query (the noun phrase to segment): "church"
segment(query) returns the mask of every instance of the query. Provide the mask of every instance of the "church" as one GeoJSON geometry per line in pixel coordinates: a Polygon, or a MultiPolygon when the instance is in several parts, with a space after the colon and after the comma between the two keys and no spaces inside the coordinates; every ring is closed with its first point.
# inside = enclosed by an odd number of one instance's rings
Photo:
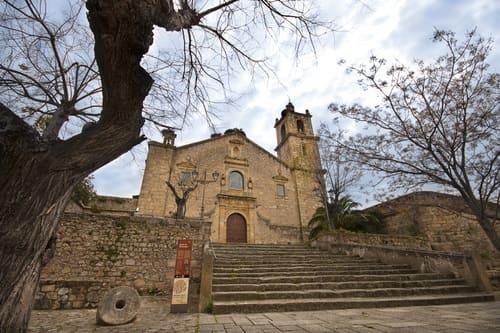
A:
{"type": "Polygon", "coordinates": [[[174,130],[163,130],[164,142],[149,142],[148,155],[135,215],[142,216],[198,219],[211,222],[211,242],[277,243],[298,243],[307,238],[306,230],[308,222],[321,203],[320,191],[324,185],[318,145],[319,137],[314,135],[310,111],[296,112],[292,103],[288,103],[274,125],[277,141],[277,157],[250,140],[242,129],[231,129],[222,134],[214,134],[208,139],[176,147],[174,130]]]}

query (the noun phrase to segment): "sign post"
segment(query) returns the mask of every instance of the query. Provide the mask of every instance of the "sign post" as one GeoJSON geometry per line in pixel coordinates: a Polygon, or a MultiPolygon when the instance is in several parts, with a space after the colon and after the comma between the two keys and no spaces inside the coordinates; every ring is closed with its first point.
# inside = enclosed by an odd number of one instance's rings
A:
{"type": "Polygon", "coordinates": [[[188,300],[189,284],[190,268],[192,252],[192,240],[178,240],[176,261],[175,268],[175,274],[173,284],[171,308],[171,313],[185,313],[188,309],[188,300]]]}

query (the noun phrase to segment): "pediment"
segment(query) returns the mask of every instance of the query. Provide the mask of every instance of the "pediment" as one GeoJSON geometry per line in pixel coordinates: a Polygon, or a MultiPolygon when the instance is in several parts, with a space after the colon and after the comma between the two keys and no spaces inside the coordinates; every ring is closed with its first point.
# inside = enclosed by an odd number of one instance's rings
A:
{"type": "Polygon", "coordinates": [[[231,139],[230,138],[229,143],[237,145],[244,145],[245,142],[243,140],[235,138],[236,139],[231,139]]]}
{"type": "Polygon", "coordinates": [[[196,166],[190,158],[187,159],[180,162],[176,163],[176,167],[180,169],[195,169],[196,167],[196,166]]]}
{"type": "Polygon", "coordinates": [[[288,178],[280,174],[277,175],[272,177],[273,180],[277,182],[288,182],[288,178]]]}

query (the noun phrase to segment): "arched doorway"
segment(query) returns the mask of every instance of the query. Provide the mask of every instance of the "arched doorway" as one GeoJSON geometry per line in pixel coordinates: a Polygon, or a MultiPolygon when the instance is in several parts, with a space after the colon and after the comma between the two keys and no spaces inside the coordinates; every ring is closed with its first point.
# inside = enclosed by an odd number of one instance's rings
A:
{"type": "Polygon", "coordinates": [[[226,241],[229,243],[247,243],[247,231],[245,218],[241,214],[235,213],[229,216],[227,220],[227,224],[226,241]]]}

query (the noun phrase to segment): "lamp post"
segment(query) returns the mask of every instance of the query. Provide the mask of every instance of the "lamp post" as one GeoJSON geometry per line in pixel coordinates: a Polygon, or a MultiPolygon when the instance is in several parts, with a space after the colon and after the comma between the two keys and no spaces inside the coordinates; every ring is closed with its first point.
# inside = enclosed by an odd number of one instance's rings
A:
{"type": "Polygon", "coordinates": [[[330,205],[333,204],[332,199],[333,191],[334,193],[333,189],[331,189],[327,191],[328,193],[327,198],[325,198],[325,202],[326,215],[328,223],[328,229],[330,230],[335,229],[335,225],[332,225],[333,221],[332,222],[332,217],[330,217],[330,205]]]}
{"type": "Polygon", "coordinates": [[[219,172],[215,171],[212,174],[212,180],[208,179],[207,178],[207,172],[205,168],[203,175],[203,178],[198,180],[199,174],[196,170],[192,172],[193,180],[198,183],[203,185],[202,194],[202,201],[201,206],[200,219],[203,219],[204,211],[205,189],[205,185],[211,183],[215,182],[218,180],[219,176],[219,172]]]}

